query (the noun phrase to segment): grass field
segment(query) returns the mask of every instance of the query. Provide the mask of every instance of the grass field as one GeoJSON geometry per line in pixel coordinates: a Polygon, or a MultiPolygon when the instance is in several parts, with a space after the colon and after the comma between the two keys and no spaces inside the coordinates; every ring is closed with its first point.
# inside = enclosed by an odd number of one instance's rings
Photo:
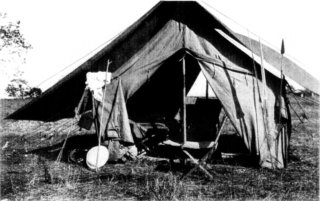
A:
{"type": "MultiPolygon", "coordinates": [[[[88,170],[84,166],[68,162],[66,158],[62,157],[60,162],[56,162],[63,142],[69,130],[77,131],[77,129],[73,122],[67,119],[52,123],[47,123],[32,121],[22,121],[2,120],[1,129],[1,200],[10,200],[319,200],[319,102],[309,102],[301,101],[309,119],[306,123],[300,124],[298,119],[293,113],[293,131],[290,142],[290,156],[288,168],[279,170],[273,170],[242,165],[238,160],[222,159],[209,166],[209,170],[214,176],[214,180],[209,180],[200,172],[195,172],[190,176],[182,181],[179,179],[182,174],[183,169],[178,167],[171,167],[167,161],[144,157],[139,160],[122,163],[108,164],[98,173],[88,170]]],[[[81,142],[81,136],[85,135],[82,131],[73,132],[67,144],[75,146],[81,142]]],[[[89,147],[96,139],[86,139],[89,147]]],[[[292,98],[292,105],[299,112],[298,106],[292,98]]]]}

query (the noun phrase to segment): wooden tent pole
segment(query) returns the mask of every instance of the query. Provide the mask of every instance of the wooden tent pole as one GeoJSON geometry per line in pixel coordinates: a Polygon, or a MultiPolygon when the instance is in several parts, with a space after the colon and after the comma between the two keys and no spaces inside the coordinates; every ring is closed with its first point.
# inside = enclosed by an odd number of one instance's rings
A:
{"type": "Polygon", "coordinates": [[[269,119],[267,103],[267,87],[266,76],[264,67],[263,62],[263,53],[262,46],[260,38],[259,37],[260,50],[261,68],[262,86],[262,112],[263,118],[262,116],[264,127],[265,133],[267,136],[267,140],[268,148],[270,153],[270,157],[272,168],[274,168],[273,156],[271,155],[270,140],[270,135],[268,126],[269,124],[269,119]]]}
{"type": "Polygon", "coordinates": [[[182,61],[182,73],[183,77],[182,78],[183,84],[182,97],[183,95],[182,104],[183,102],[182,107],[183,111],[182,112],[182,120],[183,142],[183,146],[186,143],[187,139],[187,125],[186,114],[186,81],[185,77],[186,73],[185,63],[185,59],[183,56],[182,61]]]}
{"type": "MultiPolygon", "coordinates": [[[[261,96],[259,84],[259,82],[257,70],[255,63],[253,51],[252,45],[252,41],[251,39],[249,40],[250,44],[250,47],[252,59],[254,71],[254,72],[256,87],[253,83],[253,89],[254,93],[256,93],[256,89],[257,87],[258,97],[259,97],[261,96]]],[[[255,132],[258,133],[259,131],[258,112],[257,114],[258,108],[257,110],[257,105],[256,101],[254,101],[255,113],[255,124],[256,124],[255,128],[255,132]]],[[[262,111],[263,115],[263,123],[265,126],[264,114],[263,107],[261,106],[262,111]]],[[[259,142],[259,140],[256,140],[258,147],[260,147],[259,142]]],[[[250,32],[247,29],[248,34],[248,38],[250,38],[250,32]]],[[[259,98],[259,102],[261,105],[260,98],[259,98]]],[[[255,94],[255,98],[256,100],[256,96],[255,94]]]]}
{"type": "MultiPolygon", "coordinates": [[[[108,58],[107,64],[105,76],[105,84],[104,82],[105,87],[103,91],[102,104],[102,110],[100,119],[100,123],[102,122],[104,113],[103,111],[104,105],[104,99],[106,95],[105,93],[106,93],[107,77],[109,66],[111,63],[109,59],[108,58]]],[[[98,145],[99,147],[101,143],[101,139],[102,133],[100,129],[99,132],[98,145]]]]}
{"type": "Polygon", "coordinates": [[[206,99],[209,99],[209,83],[206,79],[206,99]]]}
{"type": "MultiPolygon", "coordinates": [[[[103,118],[104,110],[103,112],[104,106],[104,99],[106,95],[105,93],[106,93],[107,77],[109,66],[111,62],[110,62],[108,58],[107,64],[106,71],[105,84],[104,82],[105,86],[105,87],[103,91],[102,103],[101,116],[100,121],[100,125],[101,125],[103,118]]],[[[97,173],[99,169],[98,166],[99,156],[101,141],[102,131],[103,130],[99,129],[98,142],[97,154],[96,163],[96,171],[97,173]]],[[[105,132],[104,130],[103,132],[105,132]]]]}
{"type": "MultiPolygon", "coordinates": [[[[279,125],[279,129],[281,126],[281,111],[282,101],[282,97],[283,79],[284,78],[283,73],[283,56],[285,52],[284,44],[284,40],[282,38],[281,51],[281,64],[280,77],[281,75],[280,79],[280,83],[279,100],[279,112],[278,110],[279,114],[278,113],[279,117],[279,121],[278,123],[279,125]]],[[[280,132],[280,128],[279,131],[277,132],[280,132]]]]}
{"type": "Polygon", "coordinates": [[[108,59],[107,63],[106,72],[106,82],[107,80],[107,75],[109,71],[109,65],[113,62],[108,59]]]}
{"type": "Polygon", "coordinates": [[[284,132],[285,132],[281,119],[282,100],[283,93],[282,95],[282,93],[284,76],[283,73],[283,56],[285,52],[284,45],[284,41],[282,38],[281,51],[281,60],[280,83],[279,101],[279,109],[278,113],[279,117],[278,127],[277,131],[278,129],[277,140],[279,137],[281,133],[282,135],[282,142],[284,145],[285,150],[284,157],[284,167],[287,167],[288,157],[287,140],[288,142],[287,137],[284,132]]]}
{"type": "Polygon", "coordinates": [[[75,109],[75,113],[76,117],[78,117],[81,109],[82,107],[83,102],[85,98],[87,95],[87,89],[85,86],[85,88],[79,103],[77,107],[75,109]]]}
{"type": "Polygon", "coordinates": [[[260,51],[261,67],[261,72],[263,87],[263,93],[262,91],[263,97],[263,106],[265,111],[267,111],[267,95],[266,90],[267,86],[266,81],[265,70],[263,60],[265,59],[263,59],[264,57],[262,48],[262,44],[260,39],[259,37],[260,51]]]}

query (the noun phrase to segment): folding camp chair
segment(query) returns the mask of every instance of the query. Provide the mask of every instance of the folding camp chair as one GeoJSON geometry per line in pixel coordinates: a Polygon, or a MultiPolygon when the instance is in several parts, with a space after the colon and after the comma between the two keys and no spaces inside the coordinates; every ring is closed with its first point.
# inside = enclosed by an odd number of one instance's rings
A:
{"type": "MultiPolygon", "coordinates": [[[[217,149],[219,139],[226,121],[226,116],[224,116],[220,128],[219,128],[215,139],[211,141],[186,141],[182,143],[176,142],[171,140],[167,140],[161,143],[164,145],[176,147],[180,147],[185,156],[187,156],[195,166],[183,175],[181,178],[182,179],[189,175],[194,171],[199,168],[201,170],[211,179],[213,179],[213,175],[209,173],[205,166],[205,165],[207,161],[213,154],[217,149]],[[192,150],[202,150],[206,152],[197,160],[191,153],[192,150]]],[[[186,140],[186,136],[182,136],[185,138],[186,140]]]]}
{"type": "MultiPolygon", "coordinates": [[[[187,156],[196,166],[181,177],[183,178],[192,173],[196,169],[198,168],[204,172],[211,180],[213,177],[207,170],[204,165],[206,162],[217,149],[218,141],[221,135],[222,129],[225,124],[226,118],[226,112],[223,118],[222,123],[215,136],[216,136],[215,139],[209,139],[214,137],[212,134],[213,130],[207,129],[208,130],[197,131],[196,128],[193,132],[188,128],[189,126],[187,120],[187,104],[192,105],[188,102],[191,101],[190,97],[187,97],[186,76],[186,70],[185,57],[181,58],[182,64],[182,105],[180,113],[180,120],[182,131],[182,135],[183,139],[177,142],[171,140],[167,140],[163,142],[163,144],[175,147],[179,147],[183,154],[181,155],[187,156]],[[192,155],[192,150],[202,150],[206,152],[202,157],[198,157],[199,159],[198,161],[195,156],[196,155],[192,155]],[[194,133],[198,136],[203,135],[207,137],[209,136],[211,138],[202,139],[200,138],[187,138],[187,133],[194,133]]],[[[213,99],[209,100],[209,91],[208,93],[209,85],[207,81],[206,86],[206,97],[205,101],[209,104],[204,104],[204,108],[201,109],[196,107],[190,111],[195,111],[195,115],[191,115],[192,118],[196,118],[193,121],[199,123],[205,123],[199,127],[203,128],[210,127],[214,126],[214,121],[209,123],[204,121],[212,120],[213,114],[219,114],[214,112],[219,112],[220,102],[214,102],[213,99]],[[205,114],[209,115],[203,119],[200,119],[198,115],[205,116],[205,114]],[[215,106],[219,106],[219,107],[215,108],[208,108],[205,106],[215,106]]],[[[193,123],[189,115],[188,119],[189,123],[193,123]]],[[[200,100],[199,98],[195,100],[200,100]]],[[[186,160],[182,159],[184,162],[186,160]]]]}

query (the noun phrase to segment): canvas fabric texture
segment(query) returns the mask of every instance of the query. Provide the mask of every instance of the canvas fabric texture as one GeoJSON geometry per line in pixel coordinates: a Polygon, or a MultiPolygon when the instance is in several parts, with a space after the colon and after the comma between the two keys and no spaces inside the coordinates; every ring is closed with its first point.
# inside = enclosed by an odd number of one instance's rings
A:
{"type": "Polygon", "coordinates": [[[111,85],[106,85],[105,92],[103,93],[107,94],[103,97],[103,102],[99,102],[98,109],[98,118],[100,126],[99,132],[101,137],[102,136],[104,140],[112,138],[116,138],[125,143],[133,145],[134,143],[133,137],[131,133],[128,115],[122,88],[121,81],[120,79],[116,82],[109,84],[111,85]]]}
{"type": "MultiPolygon", "coordinates": [[[[283,168],[285,164],[286,156],[284,153],[287,149],[287,145],[283,138],[286,134],[282,129],[279,134],[276,122],[275,124],[276,114],[280,111],[275,109],[276,99],[275,89],[278,85],[273,83],[267,88],[268,99],[267,104],[267,115],[263,108],[263,104],[260,100],[260,94],[256,82],[255,77],[249,75],[231,72],[207,62],[199,62],[202,70],[213,90],[222,104],[228,116],[250,152],[256,153],[259,157],[260,163],[261,166],[271,168],[283,168]],[[274,89],[270,88],[269,87],[274,87],[274,89]]],[[[258,84],[260,89],[262,89],[262,85],[260,81],[258,84]]],[[[274,82],[280,84],[276,79],[274,82]]]]}
{"type": "MultiPolygon", "coordinates": [[[[280,168],[284,167],[286,147],[282,141],[284,133],[278,134],[276,120],[278,110],[276,108],[279,91],[280,79],[267,72],[267,105],[266,112],[262,112],[261,92],[262,86],[261,79],[256,86],[256,79],[253,73],[252,61],[249,59],[243,61],[236,58],[228,59],[228,55],[222,54],[220,50],[213,46],[211,42],[198,35],[187,26],[172,20],[165,25],[159,35],[155,35],[148,45],[143,48],[130,60],[117,70],[114,73],[115,78],[107,91],[111,94],[115,84],[121,79],[124,101],[127,101],[139,88],[145,84],[150,77],[171,57],[185,46],[190,48],[184,48],[186,53],[198,60],[198,64],[216,95],[221,102],[230,119],[241,136],[250,152],[257,154],[260,160],[260,165],[264,167],[275,168],[280,168]],[[184,30],[179,32],[179,27],[184,30]]],[[[241,54],[240,49],[237,53],[236,49],[232,54],[241,54]]],[[[282,111],[286,111],[287,109],[282,103],[282,111]]],[[[106,96],[106,102],[113,102],[107,98],[112,96],[106,96]]],[[[109,119],[116,119],[111,114],[109,119]]],[[[111,120],[104,121],[111,123],[111,120]]]]}

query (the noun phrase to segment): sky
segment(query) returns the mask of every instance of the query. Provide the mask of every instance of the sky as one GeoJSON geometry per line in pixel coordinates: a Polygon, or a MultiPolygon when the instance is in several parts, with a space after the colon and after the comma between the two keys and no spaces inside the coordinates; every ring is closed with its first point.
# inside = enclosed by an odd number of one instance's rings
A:
{"type": "MultiPolygon", "coordinates": [[[[26,61],[21,67],[24,73],[24,78],[28,81],[29,85],[46,89],[77,67],[91,55],[109,42],[122,31],[136,21],[156,4],[158,0],[115,0],[109,1],[101,0],[0,0],[0,12],[7,13],[8,20],[14,21],[21,20],[21,30],[27,42],[34,46],[26,55],[26,61]]],[[[306,70],[320,80],[320,72],[318,63],[320,40],[320,30],[317,22],[320,18],[319,6],[320,2],[316,0],[231,0],[206,0],[200,1],[204,7],[235,31],[248,35],[248,29],[251,36],[259,35],[263,41],[277,50],[280,49],[282,38],[285,42],[286,56],[291,58],[306,70]]],[[[2,88],[7,85],[7,80],[3,79],[0,84],[0,97],[4,96],[2,88]]]]}

